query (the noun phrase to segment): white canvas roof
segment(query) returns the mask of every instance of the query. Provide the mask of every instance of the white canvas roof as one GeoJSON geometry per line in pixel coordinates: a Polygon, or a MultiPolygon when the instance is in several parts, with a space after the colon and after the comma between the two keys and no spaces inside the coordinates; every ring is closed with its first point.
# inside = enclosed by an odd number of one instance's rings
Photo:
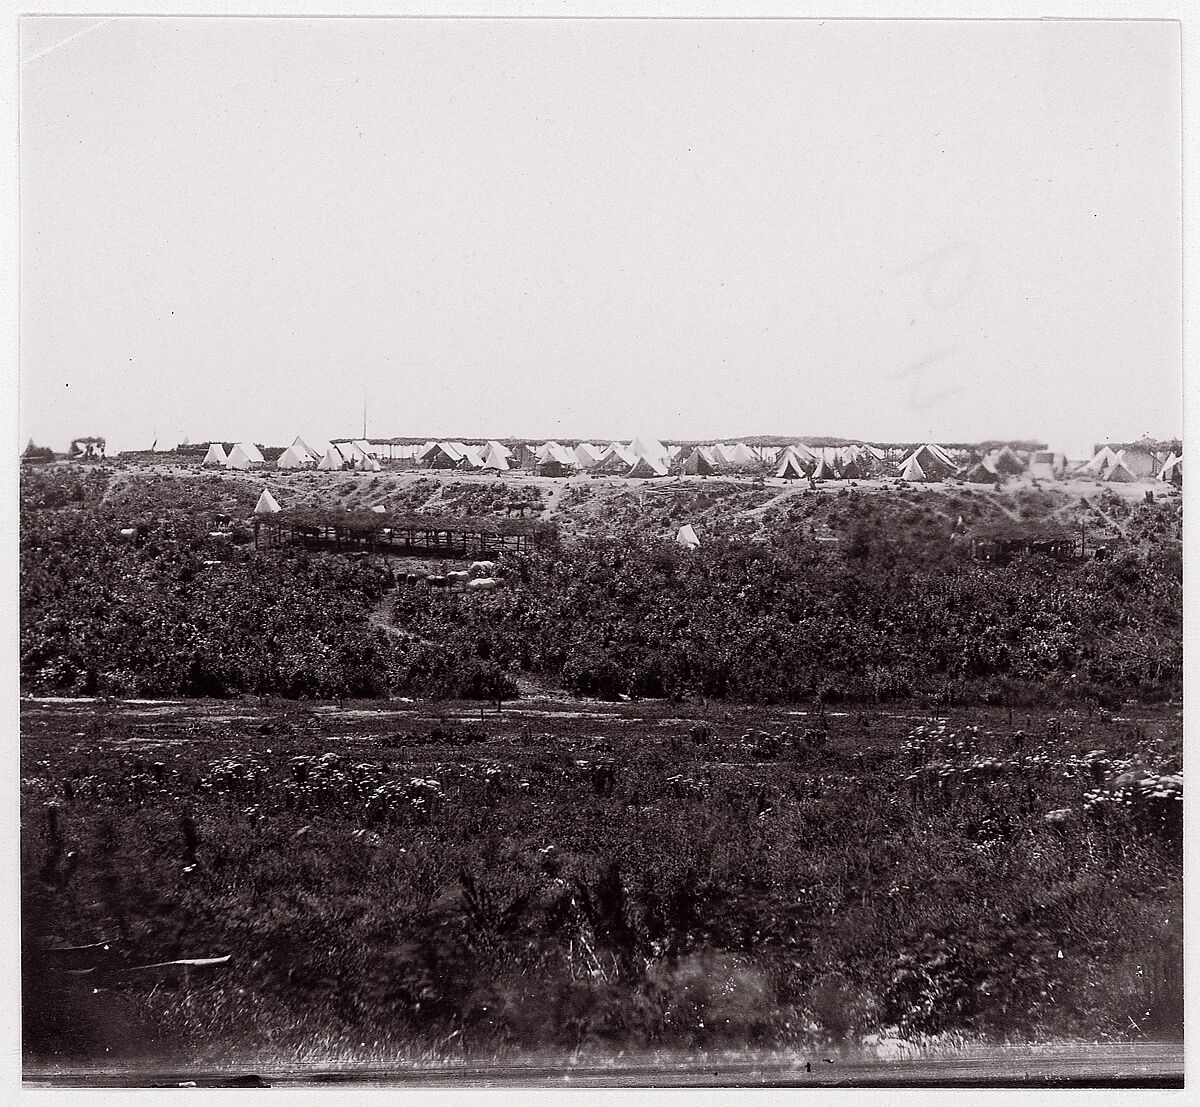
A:
{"type": "Polygon", "coordinates": [[[335,446],[331,445],[321,459],[317,466],[318,470],[329,471],[339,470],[343,468],[345,461],[342,455],[335,446]]]}
{"type": "Polygon", "coordinates": [[[907,459],[902,468],[900,475],[902,479],[910,481],[923,481],[927,479],[924,471],[917,460],[915,453],[907,459]]]}
{"type": "Polygon", "coordinates": [[[494,451],[502,457],[507,459],[514,456],[512,450],[497,440],[489,440],[487,443],[487,452],[494,451]]]}
{"type": "Polygon", "coordinates": [[[637,459],[627,474],[628,477],[638,477],[663,476],[667,475],[668,470],[666,465],[660,457],[651,457],[643,455],[637,459]]]}
{"type": "Polygon", "coordinates": [[[320,460],[330,448],[330,443],[326,440],[310,437],[306,439],[297,436],[291,445],[298,450],[308,454],[315,462],[320,460]]]}
{"type": "Polygon", "coordinates": [[[281,510],[280,506],[272,494],[269,489],[264,488],[258,500],[253,513],[256,515],[275,513],[281,510]]]}
{"type": "Polygon", "coordinates": [[[1182,465],[1182,457],[1173,451],[1169,455],[1158,474],[1158,479],[1165,481],[1171,480],[1176,467],[1182,465]]]}
{"type": "Polygon", "coordinates": [[[311,467],[314,462],[314,457],[294,444],[286,449],[276,461],[276,467],[282,469],[304,468],[311,467]]]}
{"type": "Polygon", "coordinates": [[[630,444],[629,449],[635,456],[644,457],[663,458],[667,456],[667,450],[661,443],[653,438],[634,438],[630,444]]]}
{"type": "Polygon", "coordinates": [[[742,468],[752,466],[756,463],[757,459],[755,457],[744,443],[737,443],[729,453],[729,457],[730,463],[737,467],[742,468]]]}
{"type": "Polygon", "coordinates": [[[255,464],[263,464],[262,455],[253,444],[241,443],[235,443],[229,452],[225,464],[226,468],[237,469],[246,469],[255,464]]]}
{"type": "Polygon", "coordinates": [[[227,460],[227,456],[221,443],[211,443],[203,461],[203,465],[224,465],[227,460]]]}
{"type": "Polygon", "coordinates": [[[489,470],[502,471],[507,471],[510,466],[507,458],[493,447],[490,447],[485,458],[483,459],[482,468],[489,470]]]}
{"type": "Polygon", "coordinates": [[[676,542],[688,548],[695,548],[700,545],[700,541],[692,524],[685,524],[679,528],[676,537],[676,542]]]}

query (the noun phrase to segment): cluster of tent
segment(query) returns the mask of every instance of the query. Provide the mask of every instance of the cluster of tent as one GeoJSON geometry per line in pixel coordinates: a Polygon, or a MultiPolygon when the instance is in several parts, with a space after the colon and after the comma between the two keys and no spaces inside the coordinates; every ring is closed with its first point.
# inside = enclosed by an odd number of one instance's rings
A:
{"type": "MultiPolygon", "coordinates": [[[[278,469],[313,469],[327,471],[350,469],[365,471],[380,471],[377,447],[364,440],[334,443],[313,439],[306,441],[298,436],[274,463],[278,469]]],[[[233,444],[227,453],[221,443],[211,443],[203,462],[205,466],[218,466],[230,469],[245,469],[267,465],[263,455],[255,444],[238,442],[233,444]]]]}
{"type": "MultiPolygon", "coordinates": [[[[1156,479],[1182,484],[1182,457],[1174,452],[1165,455],[1139,445],[1116,450],[1103,445],[1088,462],[1070,468],[1063,454],[1048,450],[1029,453],[1003,445],[984,454],[926,442],[897,462],[878,446],[864,444],[833,447],[809,446],[798,442],[781,448],[719,443],[689,447],[667,446],[650,437],[603,444],[583,442],[570,447],[551,440],[539,445],[520,443],[510,447],[495,439],[478,445],[442,439],[413,445],[373,444],[367,440],[329,441],[297,437],[274,463],[280,469],[379,471],[381,457],[423,468],[487,472],[532,471],[548,476],[566,476],[583,472],[634,478],[760,473],[787,480],[848,480],[894,477],[913,483],[953,479],[991,485],[1022,474],[1052,481],[1068,475],[1118,482],[1156,479]]],[[[261,452],[253,443],[236,442],[226,451],[221,443],[211,444],[203,464],[241,470],[266,465],[261,452]]]]}
{"type": "Polygon", "coordinates": [[[243,470],[264,465],[265,460],[259,448],[253,443],[238,442],[232,444],[227,452],[222,443],[211,443],[203,461],[204,466],[218,466],[229,469],[243,470]]]}
{"type": "Polygon", "coordinates": [[[1115,451],[1106,445],[1098,450],[1091,459],[1078,468],[1075,475],[1097,479],[1102,481],[1124,483],[1152,478],[1181,486],[1183,474],[1182,456],[1172,450],[1163,458],[1152,451],[1138,446],[1115,451]]]}

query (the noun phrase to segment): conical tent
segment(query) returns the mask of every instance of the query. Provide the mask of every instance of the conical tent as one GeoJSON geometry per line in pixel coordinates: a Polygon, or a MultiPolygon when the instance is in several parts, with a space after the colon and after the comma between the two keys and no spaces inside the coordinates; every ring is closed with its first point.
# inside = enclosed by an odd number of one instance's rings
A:
{"type": "Polygon", "coordinates": [[[829,479],[833,479],[836,475],[833,470],[833,466],[822,456],[818,461],[811,474],[812,479],[816,480],[829,479]]]}
{"type": "Polygon", "coordinates": [[[905,462],[901,470],[900,477],[907,481],[925,481],[928,479],[921,465],[914,454],[905,462]]]}
{"type": "Polygon", "coordinates": [[[1138,479],[1122,459],[1118,459],[1115,463],[1108,467],[1102,475],[1102,479],[1109,482],[1127,483],[1136,481],[1138,479]]]}
{"type": "Polygon", "coordinates": [[[679,528],[676,537],[677,543],[688,548],[695,548],[700,546],[700,541],[692,525],[686,524],[679,528]]]}
{"type": "Polygon", "coordinates": [[[958,468],[945,454],[941,449],[933,444],[927,444],[918,448],[911,456],[910,460],[915,460],[922,471],[926,480],[941,480],[956,473],[958,468]]]}
{"type": "Polygon", "coordinates": [[[215,465],[224,466],[227,460],[227,456],[221,443],[211,443],[205,456],[203,463],[205,465],[215,465]]]}
{"type": "Polygon", "coordinates": [[[729,453],[729,459],[732,466],[738,469],[750,468],[758,464],[758,460],[744,443],[737,443],[729,453]]]}
{"type": "Polygon", "coordinates": [[[287,448],[276,461],[276,468],[283,469],[311,468],[315,460],[306,452],[293,445],[287,448]]]}
{"type": "Polygon", "coordinates": [[[370,472],[378,472],[382,470],[381,464],[376,458],[368,456],[359,462],[358,467],[361,471],[370,472]]]}
{"type": "Polygon", "coordinates": [[[964,480],[971,483],[984,484],[993,484],[1003,479],[1001,475],[992,464],[988,458],[984,458],[968,469],[963,475],[964,480]]]}
{"type": "Polygon", "coordinates": [[[600,453],[597,447],[589,443],[579,443],[573,450],[576,465],[580,468],[588,469],[595,465],[599,459],[600,453]]]}
{"type": "Polygon", "coordinates": [[[265,464],[265,459],[258,447],[254,443],[248,442],[242,442],[235,444],[245,453],[251,464],[265,464]]]}
{"type": "Polygon", "coordinates": [[[269,489],[264,488],[258,500],[253,513],[257,515],[276,513],[281,510],[280,506],[272,494],[269,489]]]}
{"type": "Polygon", "coordinates": [[[344,467],[345,462],[341,454],[336,447],[331,445],[318,464],[317,469],[324,471],[335,471],[340,470],[344,467]]]}
{"type": "Polygon", "coordinates": [[[1169,455],[1159,472],[1157,479],[1162,481],[1173,482],[1181,478],[1182,470],[1182,460],[1181,456],[1172,451],[1169,455]]]}
{"type": "Polygon", "coordinates": [[[608,448],[594,467],[594,471],[609,473],[619,473],[624,474],[637,460],[625,447],[617,443],[613,443],[608,448]]]}
{"type": "Polygon", "coordinates": [[[993,468],[998,472],[1010,475],[1018,475],[1024,472],[1027,467],[1026,462],[1008,446],[1003,446],[988,456],[993,468]]]}
{"type": "Polygon", "coordinates": [[[784,454],[775,472],[776,477],[792,480],[801,478],[806,475],[806,470],[796,455],[789,449],[784,454]]]}
{"type": "Polygon", "coordinates": [[[235,443],[229,452],[225,464],[225,468],[242,470],[250,468],[252,465],[263,464],[262,454],[251,444],[235,443]]]}
{"type": "Polygon", "coordinates": [[[664,459],[669,451],[656,439],[639,437],[634,439],[629,446],[629,451],[638,457],[647,457],[655,459],[664,459]]]}
{"type": "Polygon", "coordinates": [[[1119,460],[1118,455],[1107,446],[1103,446],[1083,467],[1083,471],[1095,475],[1099,475],[1119,460]]]}
{"type": "Polygon", "coordinates": [[[491,470],[503,472],[509,470],[510,466],[507,458],[493,447],[488,452],[481,467],[486,470],[491,470]]]}
{"type": "Polygon", "coordinates": [[[497,440],[489,440],[486,445],[487,447],[486,453],[493,451],[506,459],[511,459],[514,455],[512,450],[497,440]]]}
{"type": "Polygon", "coordinates": [[[625,475],[630,478],[644,478],[661,477],[667,475],[667,467],[661,459],[653,457],[641,456],[625,475]]]}
{"type": "Polygon", "coordinates": [[[683,461],[680,470],[683,474],[690,475],[709,476],[716,470],[703,447],[695,447],[683,461]]]}

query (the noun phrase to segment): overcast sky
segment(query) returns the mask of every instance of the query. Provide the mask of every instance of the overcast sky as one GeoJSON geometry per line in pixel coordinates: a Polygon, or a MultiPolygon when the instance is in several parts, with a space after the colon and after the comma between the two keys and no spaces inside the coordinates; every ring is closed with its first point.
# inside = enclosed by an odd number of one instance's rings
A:
{"type": "Polygon", "coordinates": [[[1097,439],[1178,435],[1182,430],[1179,34],[1173,22],[959,22],[103,19],[26,18],[21,25],[21,434],[63,449],[73,435],[104,434],[115,448],[147,448],[156,436],[286,443],[297,434],[360,434],[366,401],[369,436],[715,437],[830,434],[875,441],[1037,436],[1073,451],[1097,439]]]}

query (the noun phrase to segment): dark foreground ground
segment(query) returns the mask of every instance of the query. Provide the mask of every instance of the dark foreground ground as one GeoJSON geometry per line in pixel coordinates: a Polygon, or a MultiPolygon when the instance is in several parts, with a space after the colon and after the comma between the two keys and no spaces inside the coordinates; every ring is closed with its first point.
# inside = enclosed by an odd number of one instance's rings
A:
{"type": "Polygon", "coordinates": [[[521,701],[497,712],[470,704],[318,704],[251,700],[156,703],[27,701],[22,710],[22,848],[24,1032],[28,1080],[86,1084],[219,1083],[231,1071],[283,1083],[321,1080],[613,1084],[1164,1083],[1180,1076],[1182,1019],[1181,718],[1174,708],[1127,709],[1114,715],[959,710],[943,717],[875,710],[822,713],[695,704],[521,701]],[[986,1043],[1057,1042],[1056,1050],[988,1047],[986,1043]]]}
{"type": "Polygon", "coordinates": [[[242,1073],[208,1070],[107,1071],[49,1070],[26,1072],[26,1084],[54,1087],[213,1087],[390,1087],[412,1085],[440,1087],[499,1086],[522,1087],[845,1087],[1183,1088],[1183,1045],[1172,1042],[1127,1043],[1055,1045],[1039,1047],[975,1047],[929,1056],[915,1050],[825,1050],[810,1056],[624,1057],[600,1065],[564,1058],[555,1063],[530,1059],[523,1063],[442,1066],[366,1065],[330,1069],[315,1065],[242,1073]]]}

